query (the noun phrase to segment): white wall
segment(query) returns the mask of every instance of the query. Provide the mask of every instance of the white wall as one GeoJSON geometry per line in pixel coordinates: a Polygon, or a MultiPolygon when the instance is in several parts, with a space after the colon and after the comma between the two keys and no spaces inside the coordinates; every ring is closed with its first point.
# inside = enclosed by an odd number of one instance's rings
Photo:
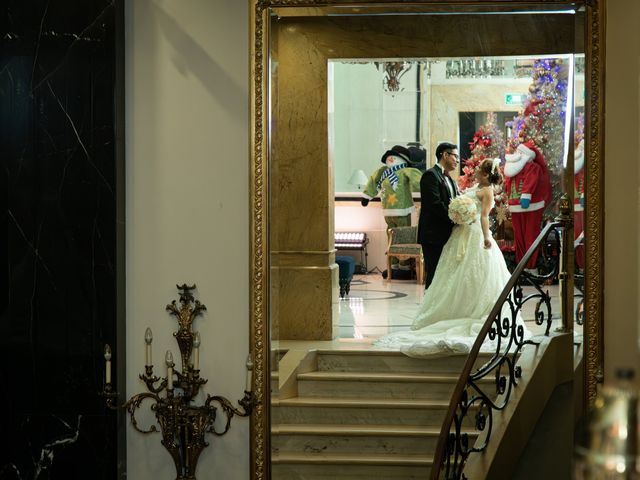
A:
{"type": "MultiPolygon", "coordinates": [[[[248,52],[248,2],[233,0],[127,0],[126,5],[126,157],[127,359],[127,395],[145,390],[137,377],[144,365],[143,330],[150,325],[154,332],[154,364],[163,365],[164,352],[170,347],[177,361],[179,352],[171,333],[177,330],[177,322],[165,312],[165,305],[177,297],[176,283],[197,283],[197,296],[209,309],[195,325],[202,335],[201,375],[209,379],[204,391],[225,396],[234,402],[242,396],[245,384],[245,363],[248,350],[248,52]]],[[[211,445],[203,451],[198,467],[198,478],[249,479],[249,420],[235,417],[228,435],[207,438],[211,445]]],[[[175,470],[158,434],[144,436],[129,427],[127,432],[129,480],[175,478],[175,470]]]]}
{"type": "Polygon", "coordinates": [[[640,381],[640,360],[638,349],[640,310],[638,303],[640,296],[638,277],[639,263],[638,249],[640,242],[640,193],[640,31],[637,27],[637,21],[640,17],[640,2],[630,2],[623,0],[607,0],[606,70],[605,165],[605,268],[604,310],[605,314],[605,378],[611,379],[615,368],[622,366],[636,368],[636,380],[640,381]]]}
{"type": "Polygon", "coordinates": [[[329,99],[333,98],[333,105],[329,104],[329,130],[334,139],[330,144],[330,154],[334,162],[335,192],[358,192],[357,186],[347,184],[354,170],[362,169],[367,177],[373,173],[382,165],[380,161],[382,154],[396,144],[404,145],[415,140],[416,116],[416,64],[403,77],[402,92],[389,92],[384,90],[383,85],[384,73],[375,68],[374,63],[360,64],[348,64],[337,61],[331,63],[332,79],[329,85],[329,99]]]}

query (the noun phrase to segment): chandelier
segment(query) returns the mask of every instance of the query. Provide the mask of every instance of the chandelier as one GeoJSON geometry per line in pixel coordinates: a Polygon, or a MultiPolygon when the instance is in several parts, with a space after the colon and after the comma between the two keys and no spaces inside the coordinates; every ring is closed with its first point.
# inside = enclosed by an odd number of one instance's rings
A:
{"type": "Polygon", "coordinates": [[[532,77],[533,75],[533,71],[535,60],[533,59],[516,59],[513,68],[513,74],[515,78],[519,78],[532,77]]]}
{"type": "Polygon", "coordinates": [[[405,74],[413,67],[411,62],[398,61],[396,62],[374,62],[376,69],[384,71],[383,86],[386,91],[392,92],[396,92],[400,91],[400,80],[404,74],[405,74]]]}
{"type": "Polygon", "coordinates": [[[505,64],[504,60],[500,60],[488,58],[482,59],[460,59],[448,60],[446,63],[446,79],[457,78],[484,78],[498,76],[503,76],[505,72],[505,64]]]}

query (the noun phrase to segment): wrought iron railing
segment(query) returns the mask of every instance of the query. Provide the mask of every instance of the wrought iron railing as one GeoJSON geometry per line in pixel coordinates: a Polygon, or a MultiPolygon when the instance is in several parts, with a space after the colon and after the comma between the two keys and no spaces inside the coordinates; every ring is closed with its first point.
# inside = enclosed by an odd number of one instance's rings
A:
{"type": "Polygon", "coordinates": [[[545,335],[549,334],[553,318],[551,303],[551,296],[545,287],[557,281],[560,269],[561,233],[559,228],[560,222],[549,224],[545,235],[538,245],[539,256],[543,258],[543,264],[545,269],[542,273],[536,274],[523,270],[517,279],[514,289],[514,302],[521,312],[526,303],[537,299],[534,312],[535,323],[539,326],[546,324],[545,335]],[[527,286],[533,288],[536,292],[525,294],[524,290],[527,286]]]}
{"type": "Polygon", "coordinates": [[[565,211],[561,220],[547,224],[522,259],[514,269],[509,281],[504,288],[477,337],[471,349],[455,389],[441,429],[432,467],[431,480],[447,479],[465,479],[463,471],[467,458],[471,453],[484,451],[490,440],[495,413],[505,409],[513,389],[518,383],[522,370],[518,363],[523,345],[535,343],[525,338],[525,327],[518,320],[524,304],[536,298],[535,320],[538,325],[546,324],[546,335],[550,329],[552,319],[551,298],[548,292],[543,290],[543,286],[554,278],[563,277],[559,273],[560,268],[561,246],[566,240],[567,230],[561,231],[561,227],[569,225],[569,214],[565,211]],[[555,255],[557,262],[541,275],[534,275],[525,271],[525,267],[536,250],[542,255],[555,255]],[[464,431],[465,420],[472,411],[475,417],[475,429],[485,435],[478,445],[474,444],[468,433],[464,431]],[[492,355],[487,363],[472,372],[480,351],[488,338],[492,355]],[[492,374],[496,380],[487,387],[487,382],[479,382],[492,374]],[[522,288],[529,285],[537,292],[525,295],[522,288]],[[488,388],[495,389],[495,393],[489,394],[488,388]]]}

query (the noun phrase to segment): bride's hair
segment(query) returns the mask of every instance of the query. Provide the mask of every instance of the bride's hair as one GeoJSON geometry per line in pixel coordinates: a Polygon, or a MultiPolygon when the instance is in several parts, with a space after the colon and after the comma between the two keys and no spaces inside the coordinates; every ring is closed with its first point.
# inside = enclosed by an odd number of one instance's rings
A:
{"type": "Polygon", "coordinates": [[[492,159],[485,159],[480,165],[479,167],[483,173],[487,174],[489,182],[493,185],[499,185],[503,183],[503,176],[501,172],[498,164],[492,159]]]}

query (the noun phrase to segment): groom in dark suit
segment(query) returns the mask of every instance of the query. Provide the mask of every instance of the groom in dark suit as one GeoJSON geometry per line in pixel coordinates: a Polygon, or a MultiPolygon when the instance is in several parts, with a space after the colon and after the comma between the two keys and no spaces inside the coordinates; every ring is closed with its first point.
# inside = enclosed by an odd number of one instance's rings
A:
{"type": "Polygon", "coordinates": [[[422,248],[426,271],[425,288],[428,288],[432,281],[443,247],[449,238],[454,224],[448,217],[448,206],[451,199],[456,197],[458,193],[456,182],[449,176],[449,172],[455,171],[458,165],[459,157],[457,145],[445,142],[438,145],[436,152],[437,164],[422,175],[420,184],[421,196],[421,206],[418,229],[418,240],[422,248]]]}

